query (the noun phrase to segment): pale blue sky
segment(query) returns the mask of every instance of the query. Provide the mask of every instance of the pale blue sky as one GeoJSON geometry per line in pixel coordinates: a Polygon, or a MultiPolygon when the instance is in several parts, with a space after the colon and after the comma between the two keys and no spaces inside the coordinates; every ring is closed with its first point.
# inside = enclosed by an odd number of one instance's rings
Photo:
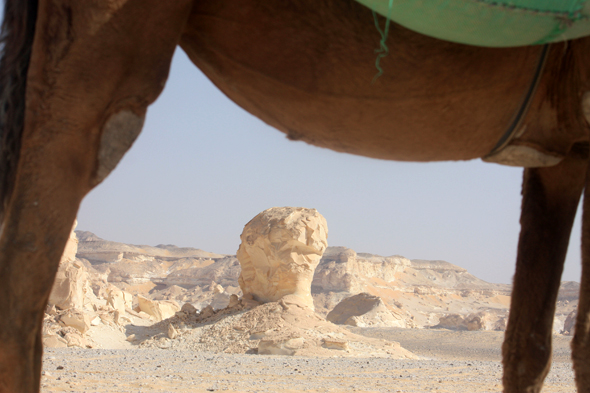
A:
{"type": "MultiPolygon", "coordinates": [[[[522,169],[483,163],[479,161],[439,163],[405,163],[377,160],[337,153],[298,142],[288,141],[285,136],[233,104],[204,77],[179,49],[176,54],[166,88],[156,103],[150,107],[144,129],[138,140],[113,173],[84,200],[78,218],[78,229],[91,231],[108,240],[137,244],[170,244],[200,248],[212,252],[234,254],[240,244],[239,236],[245,224],[259,212],[274,206],[300,206],[317,209],[327,220],[329,228],[329,245],[350,247],[356,251],[385,255],[401,255],[413,259],[442,259],[465,268],[475,275],[489,282],[510,283],[513,274],[519,225],[520,192],[522,169]]],[[[580,227],[577,219],[563,280],[580,281],[580,227]]]]}

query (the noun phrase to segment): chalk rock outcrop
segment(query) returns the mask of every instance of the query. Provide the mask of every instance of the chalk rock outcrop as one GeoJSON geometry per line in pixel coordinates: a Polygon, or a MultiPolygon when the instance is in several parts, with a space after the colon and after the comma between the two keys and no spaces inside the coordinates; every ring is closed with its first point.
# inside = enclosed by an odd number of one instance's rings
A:
{"type": "Polygon", "coordinates": [[[138,294],[138,304],[140,311],[144,312],[149,315],[150,315],[156,319],[156,321],[161,321],[165,319],[169,318],[175,315],[175,313],[181,309],[176,302],[172,301],[154,301],[146,298],[138,294]]]}
{"type": "Polygon", "coordinates": [[[563,332],[564,335],[568,335],[572,336],[574,332],[575,324],[577,315],[577,311],[572,311],[566,318],[564,323],[563,332]]]}
{"type": "Polygon", "coordinates": [[[313,279],[312,286],[315,292],[338,291],[344,291],[352,293],[359,293],[365,290],[367,279],[378,278],[387,282],[392,282],[396,280],[396,275],[406,270],[412,263],[406,258],[399,256],[382,257],[369,254],[357,254],[354,250],[344,247],[328,247],[321,260],[313,279]]]}
{"type": "Polygon", "coordinates": [[[296,354],[298,349],[299,350],[304,347],[305,339],[296,335],[286,333],[280,334],[280,333],[273,336],[268,336],[261,339],[258,346],[258,354],[265,355],[284,355],[291,356],[296,354]]]}
{"type": "Polygon", "coordinates": [[[68,309],[65,314],[61,315],[60,322],[65,326],[72,327],[76,329],[81,333],[85,333],[89,330],[91,325],[91,321],[89,315],[80,310],[74,309],[68,309]]]}
{"type": "Polygon", "coordinates": [[[311,284],[315,270],[327,246],[328,230],[326,220],[314,209],[287,207],[269,209],[257,215],[246,225],[241,236],[241,244],[236,254],[242,269],[238,281],[244,295],[250,295],[256,300],[264,303],[276,301],[290,294],[290,300],[313,309],[313,300],[311,296],[311,284]]]}
{"type": "Polygon", "coordinates": [[[76,260],[76,255],[78,244],[78,240],[74,231],[72,230],[64,251],[49,299],[48,304],[56,306],[61,309],[76,308],[81,308],[84,306],[86,293],[91,291],[88,279],[89,275],[84,265],[78,260],[76,260]]]}
{"type": "Polygon", "coordinates": [[[61,262],[59,267],[49,299],[48,304],[57,306],[61,309],[76,308],[82,308],[85,303],[85,298],[87,293],[91,292],[90,284],[88,280],[89,276],[87,270],[83,264],[77,260],[66,260],[61,262]]]}
{"type": "Polygon", "coordinates": [[[336,324],[340,324],[363,327],[400,327],[404,328],[408,327],[405,316],[400,313],[394,313],[390,311],[380,297],[371,295],[367,293],[361,293],[342,300],[326,317],[327,320],[336,324]]]}
{"type": "Polygon", "coordinates": [[[505,330],[505,318],[501,317],[499,319],[496,315],[486,312],[480,312],[476,313],[473,313],[466,316],[454,314],[445,315],[439,319],[439,324],[433,327],[436,328],[443,328],[453,330],[467,330],[471,331],[482,330],[502,330],[503,325],[505,330]]]}
{"type": "Polygon", "coordinates": [[[133,306],[133,296],[129,292],[123,291],[111,284],[106,288],[107,294],[107,305],[111,306],[114,309],[124,313],[128,307],[130,310],[133,306]]]}

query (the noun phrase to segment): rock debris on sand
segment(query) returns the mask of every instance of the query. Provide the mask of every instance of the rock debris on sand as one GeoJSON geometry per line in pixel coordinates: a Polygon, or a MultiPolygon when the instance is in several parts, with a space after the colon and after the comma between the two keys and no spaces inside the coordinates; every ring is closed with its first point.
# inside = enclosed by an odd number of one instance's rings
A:
{"type": "MultiPolygon", "coordinates": [[[[330,358],[224,354],[154,349],[118,350],[57,348],[46,350],[44,362],[42,385],[42,392],[82,391],[93,392],[207,392],[211,391],[230,392],[402,392],[410,393],[439,392],[455,393],[500,392],[501,364],[495,361],[454,360],[425,360],[377,358],[330,358]]],[[[575,392],[570,365],[566,363],[554,363],[543,392],[575,392]]]]}
{"type": "MultiPolygon", "coordinates": [[[[501,392],[501,367],[498,347],[503,333],[418,329],[349,327],[349,331],[330,324],[318,316],[312,317],[305,308],[277,303],[270,303],[247,310],[240,301],[232,309],[204,312],[207,317],[200,319],[197,313],[181,314],[151,326],[136,326],[135,349],[99,349],[49,348],[45,350],[41,392],[216,392],[408,392],[474,393],[483,392],[501,392]],[[273,329],[280,325],[287,332],[296,336],[309,345],[295,348],[291,356],[257,354],[262,337],[273,336],[273,329]],[[413,351],[387,353],[382,344],[394,339],[402,343],[391,348],[402,350],[405,346],[413,351]],[[323,334],[333,336],[337,333],[342,337],[331,341],[318,340],[323,334]],[[348,352],[337,345],[344,341],[350,344],[348,352]],[[410,354],[401,360],[399,353],[410,354]]],[[[567,362],[567,337],[554,336],[556,358],[542,392],[575,392],[571,363],[567,362]]]]}
{"type": "Polygon", "coordinates": [[[263,304],[250,309],[246,308],[244,298],[231,307],[217,311],[211,310],[198,313],[179,313],[174,317],[148,327],[128,326],[129,332],[135,335],[136,342],[140,347],[182,350],[205,351],[240,354],[251,353],[309,356],[374,356],[398,358],[417,358],[410,352],[403,348],[396,342],[390,339],[375,338],[359,335],[325,320],[310,309],[290,302],[287,297],[280,301],[263,304]]]}

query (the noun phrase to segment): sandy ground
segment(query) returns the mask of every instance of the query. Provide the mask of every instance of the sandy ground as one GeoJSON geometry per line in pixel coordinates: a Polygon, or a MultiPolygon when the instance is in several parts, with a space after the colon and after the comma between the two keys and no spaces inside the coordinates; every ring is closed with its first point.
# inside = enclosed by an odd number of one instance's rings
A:
{"type": "MultiPolygon", "coordinates": [[[[499,332],[478,332],[435,330],[379,328],[350,328],[353,332],[371,337],[399,341],[402,346],[420,356],[420,360],[400,360],[385,358],[299,357],[258,355],[226,354],[162,349],[46,349],[45,353],[42,386],[42,392],[207,392],[216,391],[239,392],[428,392],[468,393],[475,392],[500,392],[501,368],[500,361],[500,346],[503,334],[499,332]]],[[[573,374],[569,357],[569,337],[554,336],[554,361],[552,369],[546,380],[543,392],[575,392],[573,374]]]]}
{"type": "MultiPolygon", "coordinates": [[[[369,328],[347,327],[351,331],[364,336],[401,342],[401,346],[422,357],[443,360],[463,359],[461,360],[501,361],[501,346],[504,339],[504,332],[494,331],[455,331],[443,329],[412,329],[390,328],[369,328]]],[[[553,347],[553,362],[558,363],[571,363],[570,336],[554,335],[552,339],[553,347]]]]}

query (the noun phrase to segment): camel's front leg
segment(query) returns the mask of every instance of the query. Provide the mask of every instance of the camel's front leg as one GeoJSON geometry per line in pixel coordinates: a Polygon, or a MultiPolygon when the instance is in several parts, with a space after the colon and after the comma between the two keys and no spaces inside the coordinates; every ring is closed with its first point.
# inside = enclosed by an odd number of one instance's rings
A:
{"type": "Polygon", "coordinates": [[[147,106],[158,96],[165,82],[172,56],[191,8],[191,0],[128,0],[106,1],[84,0],[40,0],[31,58],[27,75],[25,121],[21,142],[20,157],[13,180],[13,187],[2,222],[0,242],[0,393],[14,393],[37,392],[39,388],[42,350],[41,329],[43,314],[62,252],[82,197],[111,171],[139,133],[147,106]]]}
{"type": "Polygon", "coordinates": [[[590,393],[590,170],[589,170],[584,194],[583,209],[582,238],[582,271],[580,295],[574,336],[572,342],[572,355],[578,392],[583,393],[590,393]]]}
{"type": "Polygon", "coordinates": [[[583,188],[587,162],[586,152],[575,147],[567,158],[555,167],[524,169],[523,196],[521,219],[521,231],[519,242],[516,269],[508,324],[502,349],[504,370],[503,382],[505,393],[522,392],[539,392],[550,365],[552,327],[556,301],[570,234],[580,196],[583,188]]]}

